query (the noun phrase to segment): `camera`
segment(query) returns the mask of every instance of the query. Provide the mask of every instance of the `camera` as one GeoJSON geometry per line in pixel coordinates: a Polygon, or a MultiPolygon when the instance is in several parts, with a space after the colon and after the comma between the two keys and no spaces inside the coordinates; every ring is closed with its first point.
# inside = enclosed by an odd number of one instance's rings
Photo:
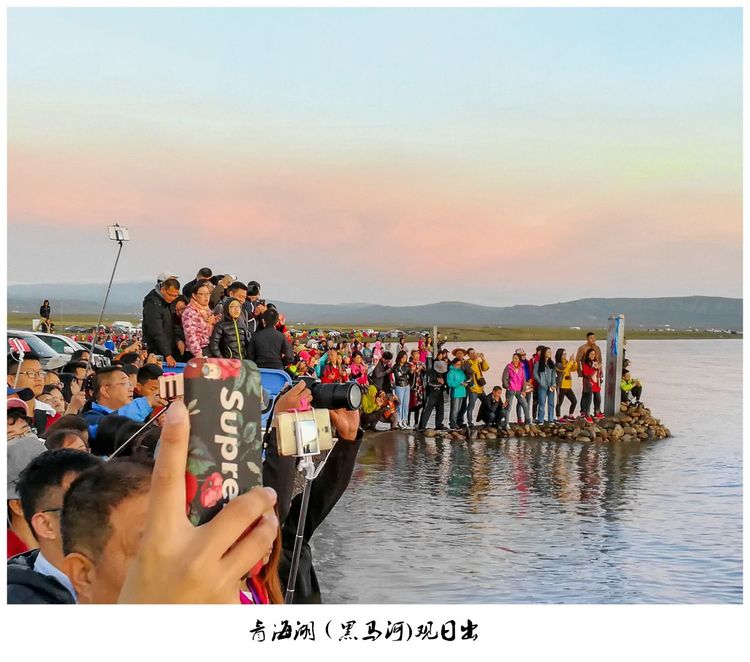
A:
{"type": "Polygon", "coordinates": [[[362,394],[360,386],[355,382],[323,384],[318,380],[312,377],[305,376],[298,378],[295,383],[304,382],[310,390],[312,394],[312,400],[311,407],[318,409],[347,409],[353,411],[359,409],[361,404],[362,394]]]}

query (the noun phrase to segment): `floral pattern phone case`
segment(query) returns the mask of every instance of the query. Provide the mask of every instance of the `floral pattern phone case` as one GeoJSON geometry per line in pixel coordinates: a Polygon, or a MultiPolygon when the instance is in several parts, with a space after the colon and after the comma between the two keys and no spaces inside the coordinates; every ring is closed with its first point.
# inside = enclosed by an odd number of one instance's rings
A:
{"type": "Polygon", "coordinates": [[[200,525],[213,518],[229,500],[262,483],[261,383],[259,370],[253,362],[234,359],[193,358],[187,363],[184,370],[185,403],[190,414],[190,438],[186,477],[186,505],[188,517],[194,525],[200,525]]]}

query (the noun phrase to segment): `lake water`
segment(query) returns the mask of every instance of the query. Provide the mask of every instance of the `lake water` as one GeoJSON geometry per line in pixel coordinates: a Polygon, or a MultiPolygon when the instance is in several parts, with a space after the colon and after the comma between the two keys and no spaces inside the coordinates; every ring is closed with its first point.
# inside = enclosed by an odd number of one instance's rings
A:
{"type": "MultiPolygon", "coordinates": [[[[742,597],[742,341],[631,341],[627,344],[631,370],[644,384],[644,401],[675,436],[662,441],[613,445],[572,444],[539,440],[442,441],[407,432],[372,433],[365,437],[350,488],[313,537],[314,561],[326,603],[740,603],[742,597]],[[699,380],[710,376],[711,388],[699,388],[699,380]]],[[[580,342],[474,342],[490,363],[488,386],[498,382],[515,346],[524,345],[530,355],[537,343],[574,350],[580,342]]]]}

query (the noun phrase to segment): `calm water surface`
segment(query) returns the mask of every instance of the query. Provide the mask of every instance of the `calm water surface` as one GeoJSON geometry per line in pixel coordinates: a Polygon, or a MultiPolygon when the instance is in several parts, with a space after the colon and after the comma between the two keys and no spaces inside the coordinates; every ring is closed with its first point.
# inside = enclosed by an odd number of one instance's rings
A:
{"type": "MultiPolygon", "coordinates": [[[[350,488],[313,538],[314,559],[326,603],[512,603],[737,603],[742,601],[742,381],[740,341],[633,341],[627,347],[632,373],[644,382],[644,400],[672,431],[674,438],[650,443],[606,446],[561,443],[544,440],[443,441],[405,432],[369,434],[363,442],[350,488]],[[720,366],[721,376],[710,389],[697,389],[697,375],[713,373],[720,366]]],[[[518,342],[474,343],[491,364],[487,385],[495,384],[518,342]]],[[[580,343],[550,341],[545,344],[573,349],[580,343]]],[[[525,344],[530,354],[537,342],[525,344]]]]}

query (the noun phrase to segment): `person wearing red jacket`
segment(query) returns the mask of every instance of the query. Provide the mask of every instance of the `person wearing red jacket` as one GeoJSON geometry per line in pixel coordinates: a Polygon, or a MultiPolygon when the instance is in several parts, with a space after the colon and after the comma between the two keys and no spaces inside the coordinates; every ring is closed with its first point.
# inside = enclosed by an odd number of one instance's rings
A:
{"type": "Polygon", "coordinates": [[[583,389],[581,401],[581,416],[585,418],[588,422],[594,422],[589,413],[592,397],[594,404],[594,418],[598,419],[605,418],[601,411],[601,382],[602,374],[600,365],[596,355],[596,350],[592,348],[586,351],[582,362],[581,369],[583,377],[583,389]]]}

